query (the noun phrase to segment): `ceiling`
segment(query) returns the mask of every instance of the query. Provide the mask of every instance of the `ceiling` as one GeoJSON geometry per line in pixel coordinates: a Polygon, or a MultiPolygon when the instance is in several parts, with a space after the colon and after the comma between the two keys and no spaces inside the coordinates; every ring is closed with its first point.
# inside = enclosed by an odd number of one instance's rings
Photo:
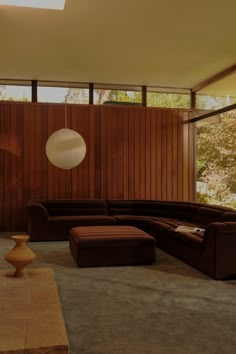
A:
{"type": "Polygon", "coordinates": [[[218,81],[214,82],[213,84],[207,86],[201,90],[198,91],[199,94],[202,94],[212,96],[219,96],[224,95],[229,96],[236,97],[236,72],[218,81]]]}
{"type": "MultiPolygon", "coordinates": [[[[147,0],[143,1],[133,0],[121,0],[117,1],[105,0],[66,0],[64,11],[8,7],[0,6],[0,79],[27,79],[61,81],[71,81],[139,85],[185,88],[190,88],[215,74],[236,63],[236,47],[235,43],[236,31],[235,19],[236,7],[236,0],[217,1],[213,0],[200,0],[196,1],[182,0],[147,0]]],[[[235,91],[236,83],[233,79],[233,88],[235,91]]]]}

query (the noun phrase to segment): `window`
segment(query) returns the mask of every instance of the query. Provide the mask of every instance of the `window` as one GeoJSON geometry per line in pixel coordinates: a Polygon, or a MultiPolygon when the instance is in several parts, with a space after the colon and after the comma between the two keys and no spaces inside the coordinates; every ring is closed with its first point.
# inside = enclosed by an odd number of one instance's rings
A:
{"type": "Polygon", "coordinates": [[[3,101],[21,101],[30,102],[31,100],[31,83],[29,82],[19,81],[0,81],[0,100],[3,101]]]}
{"type": "Polygon", "coordinates": [[[64,103],[81,104],[89,104],[89,90],[87,84],[76,84],[68,83],[62,84],[56,83],[38,82],[38,102],[64,103]]]}
{"type": "Polygon", "coordinates": [[[189,109],[190,107],[190,91],[188,90],[183,89],[181,90],[161,88],[148,88],[147,97],[147,106],[150,107],[174,108],[182,108],[189,109]]]}
{"type": "Polygon", "coordinates": [[[214,96],[201,94],[197,94],[196,97],[196,109],[203,110],[216,110],[227,106],[232,104],[236,103],[236,97],[224,96],[214,96]]]}
{"type": "Polygon", "coordinates": [[[234,73],[218,81],[217,81],[198,91],[196,95],[196,109],[205,110],[214,110],[222,108],[230,105],[236,103],[236,73],[234,73]]]}
{"type": "Polygon", "coordinates": [[[236,110],[232,110],[209,118],[209,122],[207,125],[207,119],[196,123],[197,138],[196,149],[196,201],[211,204],[217,204],[234,208],[236,209],[236,157],[235,153],[236,149],[236,110]]]}
{"type": "Polygon", "coordinates": [[[95,85],[94,88],[94,104],[136,104],[141,105],[142,99],[141,91],[141,87],[126,87],[117,85],[113,85],[108,87],[108,85],[95,85]]]}

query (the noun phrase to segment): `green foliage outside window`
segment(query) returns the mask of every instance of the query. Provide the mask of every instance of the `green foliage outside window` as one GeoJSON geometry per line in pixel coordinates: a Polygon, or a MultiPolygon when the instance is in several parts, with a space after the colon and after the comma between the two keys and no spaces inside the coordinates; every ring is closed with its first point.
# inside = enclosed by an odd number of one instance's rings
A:
{"type": "MultiPolygon", "coordinates": [[[[12,86],[13,87],[16,88],[16,87],[18,88],[17,92],[18,90],[17,96],[13,94],[7,92],[7,88],[5,85],[0,85],[0,100],[3,101],[17,101],[30,102],[31,100],[30,94],[28,94],[31,89],[27,86],[12,86]],[[27,94],[25,93],[26,91],[27,93],[27,94]]],[[[11,86],[8,86],[10,88],[11,86]]]]}
{"type": "Polygon", "coordinates": [[[154,92],[148,92],[147,95],[147,104],[149,107],[153,107],[174,108],[186,108],[186,109],[190,108],[190,94],[180,94],[174,93],[154,92]]]}
{"type": "Polygon", "coordinates": [[[236,208],[236,110],[220,114],[221,122],[219,123],[211,124],[203,126],[197,128],[197,140],[196,138],[197,158],[196,165],[197,189],[196,198],[198,202],[204,202],[212,204],[217,204],[236,208]]]}

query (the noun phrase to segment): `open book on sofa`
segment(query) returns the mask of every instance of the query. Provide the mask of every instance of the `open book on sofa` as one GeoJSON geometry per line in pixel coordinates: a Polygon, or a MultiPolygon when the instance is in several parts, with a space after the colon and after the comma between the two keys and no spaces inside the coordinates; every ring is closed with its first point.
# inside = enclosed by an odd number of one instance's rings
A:
{"type": "Polygon", "coordinates": [[[204,233],[205,231],[205,229],[194,227],[183,225],[178,226],[175,230],[177,232],[193,233],[204,233]]]}

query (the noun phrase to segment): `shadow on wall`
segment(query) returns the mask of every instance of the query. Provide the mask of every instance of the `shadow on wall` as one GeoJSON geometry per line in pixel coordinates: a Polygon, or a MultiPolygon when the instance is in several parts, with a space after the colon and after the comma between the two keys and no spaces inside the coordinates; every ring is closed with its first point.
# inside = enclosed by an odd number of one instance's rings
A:
{"type": "Polygon", "coordinates": [[[22,190],[23,174],[22,157],[21,157],[15,153],[2,149],[0,149],[0,212],[0,230],[10,230],[12,229],[11,225],[16,225],[15,229],[22,229],[22,221],[19,216],[20,214],[18,211],[22,209],[22,199],[24,199],[22,190]]]}

